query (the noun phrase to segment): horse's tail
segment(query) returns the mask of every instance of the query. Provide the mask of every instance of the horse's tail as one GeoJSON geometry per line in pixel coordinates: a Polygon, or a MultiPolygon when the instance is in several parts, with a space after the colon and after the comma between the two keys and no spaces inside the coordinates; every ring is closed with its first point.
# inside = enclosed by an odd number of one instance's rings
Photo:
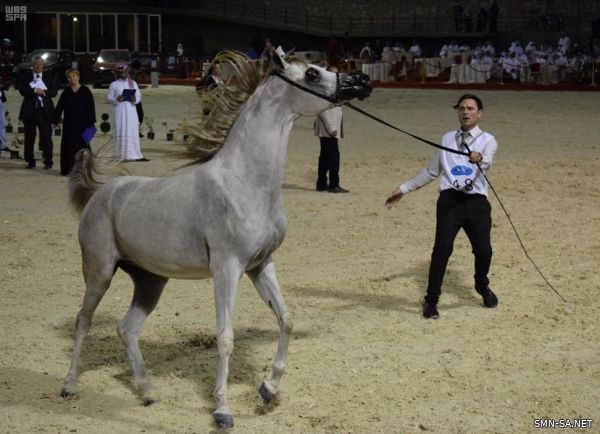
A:
{"type": "Polygon", "coordinates": [[[90,199],[102,184],[94,178],[94,174],[98,172],[95,161],[95,156],[90,149],[84,148],[77,152],[75,156],[75,161],[72,169],[70,173],[69,188],[70,203],[74,210],[79,214],[81,213],[90,199]]]}

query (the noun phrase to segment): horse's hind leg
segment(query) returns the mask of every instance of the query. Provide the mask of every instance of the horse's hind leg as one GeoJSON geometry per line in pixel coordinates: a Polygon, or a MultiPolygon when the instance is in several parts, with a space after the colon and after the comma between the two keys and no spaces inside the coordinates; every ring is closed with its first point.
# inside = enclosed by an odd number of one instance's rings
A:
{"type": "Polygon", "coordinates": [[[279,381],[284,373],[289,339],[292,329],[292,320],[282,295],[280,289],[276,276],[274,265],[270,256],[265,262],[255,269],[247,273],[252,280],[255,286],[265,303],[272,309],[276,316],[279,324],[280,332],[276,356],[271,371],[270,376],[264,380],[259,390],[259,394],[265,403],[270,403],[277,393],[279,381]]]}
{"type": "Polygon", "coordinates": [[[158,302],[168,279],[151,273],[131,265],[121,266],[130,276],[134,282],[134,295],[128,311],[118,326],[117,331],[125,347],[132,366],[135,384],[142,390],[144,405],[150,405],[158,400],[154,393],[153,387],[144,367],[144,361],[139,346],[139,337],[142,325],[147,317],[153,310],[158,302]]]}
{"type": "Polygon", "coordinates": [[[115,271],[114,264],[112,261],[102,261],[96,257],[92,259],[83,257],[83,271],[86,288],[82,306],[76,317],[75,334],[72,356],[70,366],[62,388],[60,394],[63,398],[67,398],[77,395],[77,383],[79,372],[79,365],[80,357],[83,341],[89,330],[93,315],[97,307],[109,286],[115,271]]]}

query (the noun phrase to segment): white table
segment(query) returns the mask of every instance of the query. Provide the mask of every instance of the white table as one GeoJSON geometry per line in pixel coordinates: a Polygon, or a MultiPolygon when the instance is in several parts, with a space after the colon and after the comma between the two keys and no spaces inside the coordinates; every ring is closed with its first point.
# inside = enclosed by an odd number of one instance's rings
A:
{"type": "Polygon", "coordinates": [[[451,67],[450,79],[449,79],[448,83],[484,83],[490,79],[492,66],[491,64],[456,64],[451,67]]]}
{"type": "Polygon", "coordinates": [[[362,64],[362,72],[369,75],[371,81],[388,82],[389,73],[390,73],[392,64],[387,63],[377,63],[373,64],[362,64]]]}
{"type": "Polygon", "coordinates": [[[425,72],[427,77],[436,77],[440,75],[440,73],[452,66],[453,62],[453,59],[448,57],[434,57],[432,58],[426,58],[416,59],[415,63],[421,62],[425,64],[425,72]]]}

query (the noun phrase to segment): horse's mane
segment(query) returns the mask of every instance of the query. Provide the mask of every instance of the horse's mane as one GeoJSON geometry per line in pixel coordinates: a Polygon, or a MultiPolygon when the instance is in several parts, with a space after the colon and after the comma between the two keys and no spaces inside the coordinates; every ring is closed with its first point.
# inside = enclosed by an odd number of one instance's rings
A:
{"type": "MultiPolygon", "coordinates": [[[[184,128],[189,137],[184,146],[184,150],[177,153],[176,158],[192,160],[188,165],[199,164],[210,160],[222,147],[243,105],[271,72],[271,61],[265,69],[241,52],[225,50],[215,56],[212,63],[219,62],[229,77],[223,86],[212,86],[198,92],[200,99],[198,118],[192,123],[187,123],[184,128]]],[[[290,56],[285,60],[293,62],[300,60],[290,56]]]]}

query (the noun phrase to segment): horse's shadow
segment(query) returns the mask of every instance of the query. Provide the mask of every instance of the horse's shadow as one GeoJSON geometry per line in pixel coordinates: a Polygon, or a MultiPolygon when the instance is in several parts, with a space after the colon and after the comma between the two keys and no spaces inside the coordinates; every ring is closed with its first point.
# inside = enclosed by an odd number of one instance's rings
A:
{"type": "MultiPolygon", "coordinates": [[[[7,408],[14,406],[30,409],[37,414],[53,414],[59,417],[71,417],[75,415],[81,415],[101,423],[105,423],[107,419],[132,425],[140,424],[138,419],[128,411],[131,407],[131,403],[128,399],[112,396],[108,400],[103,393],[91,390],[86,390],[86,402],[79,402],[77,406],[65,405],[63,399],[59,397],[57,379],[47,373],[21,367],[0,367],[0,377],[4,379],[3,386],[7,392],[0,395],[0,406],[7,408]]],[[[144,428],[149,429],[153,432],[170,432],[168,421],[160,422],[144,421],[144,428]]],[[[7,422],[2,432],[25,432],[21,429],[16,428],[20,423],[17,418],[7,422]],[[15,431],[10,430],[16,427],[15,431]]]]}
{"type": "MultiPolygon", "coordinates": [[[[199,389],[200,396],[208,400],[212,399],[218,361],[216,346],[216,337],[214,332],[201,329],[195,329],[191,326],[185,330],[172,332],[177,336],[168,340],[162,340],[149,334],[140,338],[140,348],[144,357],[145,365],[151,377],[173,377],[191,380],[199,389]]],[[[87,371],[93,371],[109,366],[122,366],[122,370],[113,376],[135,394],[139,393],[132,381],[133,375],[124,347],[115,330],[120,319],[97,312],[82,351],[80,375],[87,371]]],[[[261,329],[254,327],[235,329],[235,348],[230,359],[230,370],[229,383],[240,383],[258,387],[262,380],[263,368],[269,368],[273,358],[267,358],[267,366],[260,366],[260,362],[251,357],[254,346],[278,342],[279,330],[275,323],[273,329],[261,329]]],[[[72,339],[73,323],[65,322],[59,329],[65,339],[72,339]]],[[[294,334],[294,338],[305,338],[309,333],[299,332],[294,334]]],[[[65,357],[70,357],[70,347],[65,357]]],[[[276,349],[274,345],[272,355],[274,357],[276,349]]]]}

